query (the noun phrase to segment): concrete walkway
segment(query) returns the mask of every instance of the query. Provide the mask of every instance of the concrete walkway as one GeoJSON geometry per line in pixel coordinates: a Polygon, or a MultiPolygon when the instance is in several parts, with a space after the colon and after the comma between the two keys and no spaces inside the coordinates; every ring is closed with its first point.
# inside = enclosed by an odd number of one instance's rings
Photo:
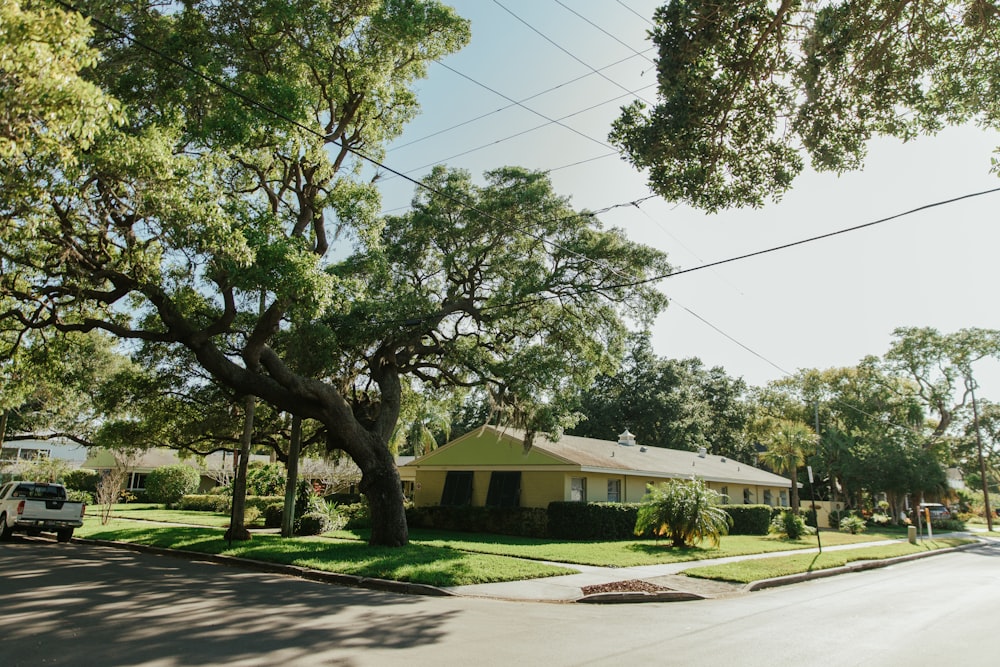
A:
{"type": "MultiPolygon", "coordinates": [[[[884,567],[915,557],[911,556],[880,561],[866,561],[863,565],[851,564],[846,566],[744,585],[707,580],[679,575],[681,571],[692,568],[740,561],[819,552],[817,548],[813,548],[666,564],[616,568],[557,563],[552,564],[580,570],[577,574],[518,581],[450,587],[442,589],[454,595],[522,601],[549,602],[636,602],[686,600],[728,597],[745,594],[757,589],[875,567],[884,567]],[[645,582],[668,589],[658,593],[647,593],[623,591],[584,595],[584,588],[634,580],[645,582]]],[[[823,551],[838,551],[891,544],[906,541],[899,539],[824,547],[823,551]]],[[[920,557],[949,552],[954,549],[944,549],[914,555],[920,557]]],[[[949,537],[968,536],[972,535],[951,533],[949,537]]],[[[979,546],[976,542],[966,547],[979,546]]]]}

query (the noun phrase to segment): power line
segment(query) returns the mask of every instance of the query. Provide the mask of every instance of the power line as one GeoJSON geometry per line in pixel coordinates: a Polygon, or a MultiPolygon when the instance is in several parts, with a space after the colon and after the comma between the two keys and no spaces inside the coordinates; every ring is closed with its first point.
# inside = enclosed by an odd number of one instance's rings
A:
{"type": "MultiPolygon", "coordinates": [[[[478,151],[493,147],[501,143],[517,138],[546,127],[552,124],[593,110],[621,99],[628,95],[620,95],[614,98],[598,103],[563,116],[556,120],[547,122],[495,140],[485,144],[457,153],[445,158],[428,163],[416,168],[409,169],[404,173],[411,174],[439,164],[446,163],[459,157],[465,156],[478,151]]],[[[654,84],[643,88],[655,86],[654,84]]],[[[617,151],[613,154],[618,155],[617,151]]]]}
{"type": "MultiPolygon", "coordinates": [[[[460,206],[466,210],[477,213],[509,229],[514,229],[547,246],[565,252],[569,255],[585,261],[624,278],[629,277],[614,267],[576,252],[552,240],[505,221],[475,207],[404,173],[394,169],[344,142],[336,140],[213,77],[203,73],[191,66],[139,40],[133,36],[81,10],[64,0],[55,0],[57,4],[84,17],[112,33],[182,69],[250,105],[266,112],[305,132],[341,148],[376,167],[406,180],[423,189],[460,206]]],[[[635,285],[642,285],[641,281],[635,285]]]]}
{"type": "MultiPolygon", "coordinates": [[[[595,73],[605,80],[626,92],[630,92],[626,87],[602,73],[553,40],[520,16],[505,6],[498,0],[493,0],[494,4],[500,7],[531,30],[574,60],[595,73]]],[[[650,106],[655,106],[652,102],[636,94],[636,98],[641,100],[650,106]]]]}
{"type": "MultiPolygon", "coordinates": [[[[882,224],[923,211],[972,198],[1000,192],[999,187],[941,200],[869,222],[775,246],[684,269],[680,269],[634,282],[588,289],[584,288],[577,290],[577,294],[606,289],[620,289],[659,281],[755,257],[830,238],[882,224]]],[[[489,309],[508,307],[518,307],[561,297],[566,295],[541,297],[505,304],[498,304],[482,308],[489,309]]]]}
{"type": "Polygon", "coordinates": [[[566,5],[562,0],[554,0],[554,2],[601,32],[633,52],[634,54],[642,57],[649,62],[655,64],[655,61],[644,54],[635,49],[629,44],[612,34],[596,23],[587,18],[575,10],[566,5]]]}
{"type": "Polygon", "coordinates": [[[655,23],[645,16],[641,14],[631,7],[630,7],[623,2],[623,0],[616,0],[618,3],[620,5],[630,12],[644,21],[651,26],[655,27],[655,23]]]}
{"type": "MultiPolygon", "coordinates": [[[[404,143],[395,145],[389,148],[389,153],[412,145],[497,114],[512,108],[518,107],[531,100],[545,95],[594,75],[594,72],[588,72],[584,74],[519,100],[510,103],[504,106],[473,118],[442,129],[404,143]]],[[[631,55],[600,68],[601,70],[608,69],[633,59],[637,55],[631,55]]],[[[476,81],[470,76],[461,73],[461,76],[472,81],[476,81]]],[[[446,67],[449,71],[456,72],[456,70],[446,67]]],[[[440,61],[436,61],[440,65],[444,65],[440,61]]],[[[645,57],[642,53],[638,55],[645,57]]]]}

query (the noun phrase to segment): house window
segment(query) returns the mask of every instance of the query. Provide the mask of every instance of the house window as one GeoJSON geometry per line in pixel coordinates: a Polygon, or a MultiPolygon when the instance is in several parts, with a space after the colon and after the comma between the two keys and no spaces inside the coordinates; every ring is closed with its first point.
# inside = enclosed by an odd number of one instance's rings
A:
{"type": "Polygon", "coordinates": [[[518,507],[521,481],[521,471],[515,472],[492,472],[485,505],[493,507],[518,507]]]}
{"type": "Polygon", "coordinates": [[[146,485],[147,474],[143,473],[136,473],[134,472],[130,474],[129,483],[127,488],[130,490],[144,490],[146,485]]]}
{"type": "Polygon", "coordinates": [[[607,502],[621,502],[621,480],[608,480],[607,485],[607,502]]]}
{"type": "Polygon", "coordinates": [[[570,493],[570,501],[577,502],[586,502],[587,498],[586,482],[586,478],[579,477],[571,478],[570,493]]]}
{"type": "Polygon", "coordinates": [[[779,491],[780,505],[783,507],[788,507],[789,505],[788,501],[787,492],[783,490],[779,491]]]}
{"type": "Polygon", "coordinates": [[[473,471],[449,471],[447,474],[440,504],[443,506],[466,506],[471,504],[472,496],[473,471]]]}
{"type": "Polygon", "coordinates": [[[768,505],[773,505],[772,493],[771,490],[764,490],[764,503],[768,505]]]}
{"type": "Polygon", "coordinates": [[[720,492],[723,497],[722,502],[725,503],[729,503],[729,497],[728,486],[722,486],[720,492]]]}
{"type": "Polygon", "coordinates": [[[752,503],[752,494],[749,488],[743,488],[743,503],[748,504],[752,503]]]}

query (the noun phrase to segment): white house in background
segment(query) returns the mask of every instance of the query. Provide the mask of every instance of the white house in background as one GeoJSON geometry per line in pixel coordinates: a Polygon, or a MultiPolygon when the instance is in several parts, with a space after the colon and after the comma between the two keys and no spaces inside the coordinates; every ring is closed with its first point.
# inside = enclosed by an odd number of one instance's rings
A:
{"type": "MultiPolygon", "coordinates": [[[[145,491],[146,476],[154,469],[171,465],[187,465],[195,469],[200,475],[199,493],[205,493],[218,486],[226,484],[234,477],[234,458],[232,452],[216,452],[203,457],[193,457],[181,458],[177,450],[162,448],[152,448],[141,452],[127,465],[126,491],[145,491]]],[[[109,471],[117,466],[115,459],[110,450],[94,449],[83,463],[82,467],[99,472],[109,471]]],[[[251,455],[251,462],[269,463],[269,457],[262,455],[251,455]]]]}
{"type": "Polygon", "coordinates": [[[63,437],[58,437],[44,440],[32,439],[5,440],[0,451],[0,463],[6,464],[43,458],[58,459],[67,461],[71,467],[79,467],[87,457],[87,448],[63,437]]]}

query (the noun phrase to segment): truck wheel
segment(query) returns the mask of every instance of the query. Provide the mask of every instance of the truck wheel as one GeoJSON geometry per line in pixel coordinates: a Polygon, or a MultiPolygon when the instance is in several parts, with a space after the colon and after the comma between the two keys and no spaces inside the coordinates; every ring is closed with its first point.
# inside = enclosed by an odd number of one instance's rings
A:
{"type": "Polygon", "coordinates": [[[62,528],[57,530],[57,542],[69,542],[72,537],[74,530],[73,528],[62,528]]]}
{"type": "Polygon", "coordinates": [[[0,515],[0,540],[6,540],[10,538],[12,534],[12,530],[7,524],[7,517],[5,512],[0,515]]]}

